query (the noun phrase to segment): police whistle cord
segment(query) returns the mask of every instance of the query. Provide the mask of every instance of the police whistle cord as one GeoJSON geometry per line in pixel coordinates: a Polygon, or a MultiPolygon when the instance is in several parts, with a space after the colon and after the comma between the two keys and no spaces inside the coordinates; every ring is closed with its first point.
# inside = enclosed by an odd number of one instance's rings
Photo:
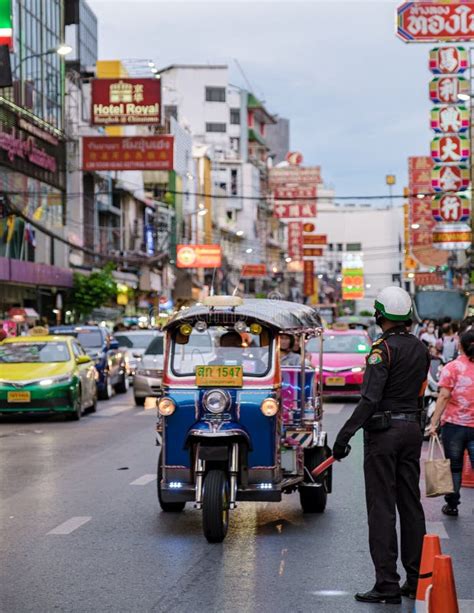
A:
{"type": "Polygon", "coordinates": [[[335,462],[335,457],[331,456],[328,458],[311,471],[311,475],[314,477],[317,477],[326,470],[335,462]]]}

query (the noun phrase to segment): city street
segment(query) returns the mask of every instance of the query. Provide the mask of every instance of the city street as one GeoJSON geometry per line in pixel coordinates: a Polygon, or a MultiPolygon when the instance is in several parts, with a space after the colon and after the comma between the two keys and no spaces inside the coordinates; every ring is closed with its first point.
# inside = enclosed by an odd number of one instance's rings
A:
{"type": "MultiPolygon", "coordinates": [[[[188,505],[183,514],[163,514],[158,507],[156,497],[156,471],[157,449],[154,444],[154,412],[133,406],[132,392],[99,403],[97,414],[84,416],[79,423],[45,419],[3,420],[0,425],[0,612],[128,612],[141,611],[238,612],[306,612],[331,613],[361,611],[386,611],[388,607],[360,604],[353,601],[353,593],[373,586],[373,572],[368,550],[362,470],[361,434],[354,439],[353,453],[334,469],[334,488],[325,515],[302,515],[297,494],[286,497],[282,503],[241,503],[232,514],[228,537],[223,544],[209,545],[202,534],[200,513],[188,505]]],[[[472,580],[472,540],[474,536],[474,490],[463,489],[459,519],[443,517],[440,499],[425,501],[429,532],[440,534],[443,552],[452,555],[461,610],[474,612],[474,586],[472,580]]],[[[325,422],[332,443],[336,431],[355,404],[327,402],[325,422]]],[[[404,600],[403,605],[390,610],[413,611],[413,601],[404,600]]]]}

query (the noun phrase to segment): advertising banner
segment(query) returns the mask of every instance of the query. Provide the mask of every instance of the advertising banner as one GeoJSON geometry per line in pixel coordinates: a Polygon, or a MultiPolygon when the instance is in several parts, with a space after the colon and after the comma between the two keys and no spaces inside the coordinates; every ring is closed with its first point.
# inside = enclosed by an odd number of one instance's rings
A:
{"type": "Polygon", "coordinates": [[[246,264],[242,268],[241,277],[244,278],[267,277],[267,268],[265,264],[246,264]]]}
{"type": "Polygon", "coordinates": [[[301,257],[303,245],[302,244],[302,223],[299,221],[293,221],[288,223],[288,256],[297,259],[301,257]]]}
{"type": "Polygon", "coordinates": [[[303,236],[303,243],[306,247],[306,245],[310,246],[315,245],[327,245],[327,235],[317,234],[310,234],[304,233],[303,236]]]}
{"type": "Polygon", "coordinates": [[[92,91],[91,124],[96,125],[159,125],[161,121],[161,80],[153,78],[146,78],[142,79],[93,79],[91,83],[92,91]]]}
{"type": "Polygon", "coordinates": [[[444,287],[444,278],[441,273],[431,272],[415,272],[415,284],[417,287],[424,286],[439,286],[444,287]]]}
{"type": "Polygon", "coordinates": [[[304,272],[304,283],[303,285],[304,295],[308,297],[313,295],[315,286],[314,281],[314,264],[313,260],[306,260],[303,262],[304,272]]]}
{"type": "Polygon", "coordinates": [[[304,248],[303,251],[303,255],[304,259],[309,258],[315,258],[323,256],[323,252],[324,253],[322,248],[304,248]]]}
{"type": "Polygon", "coordinates": [[[363,299],[365,294],[364,283],[363,268],[343,268],[342,273],[342,296],[343,300],[352,300],[363,299]]]}
{"type": "Polygon", "coordinates": [[[177,268],[220,268],[222,261],[221,245],[213,244],[209,244],[187,245],[179,244],[177,247],[177,268]]]}
{"type": "Polygon", "coordinates": [[[453,42],[474,40],[474,1],[468,1],[448,3],[443,0],[436,1],[426,0],[427,1],[405,2],[397,8],[397,34],[405,42],[437,42],[442,41],[453,42]]]}
{"type": "Polygon", "coordinates": [[[432,109],[430,125],[432,130],[437,133],[463,133],[469,130],[469,111],[465,106],[462,105],[458,106],[437,106],[432,109]]]}
{"type": "Polygon", "coordinates": [[[274,211],[276,217],[283,219],[288,219],[309,218],[316,217],[317,213],[317,209],[316,204],[312,204],[307,202],[295,202],[280,202],[275,204],[274,211]]]}
{"type": "Polygon", "coordinates": [[[291,165],[283,168],[271,168],[269,172],[269,188],[273,191],[277,188],[290,186],[292,185],[296,187],[309,186],[314,186],[322,183],[321,170],[320,166],[304,167],[296,165],[291,165]]]}
{"type": "Polygon", "coordinates": [[[471,246],[472,234],[470,226],[460,223],[449,223],[447,224],[437,224],[433,233],[433,242],[437,249],[449,251],[456,250],[463,250],[467,249],[471,246]]]}
{"type": "Polygon", "coordinates": [[[92,137],[83,137],[83,171],[107,170],[173,170],[173,148],[174,140],[172,136],[167,135],[163,136],[158,136],[92,137]]]}
{"type": "Polygon", "coordinates": [[[13,47],[13,34],[12,11],[12,0],[0,0],[0,45],[4,45],[8,46],[11,51],[13,47]]]}
{"type": "Polygon", "coordinates": [[[273,196],[275,200],[301,199],[305,199],[316,198],[317,190],[315,186],[292,186],[286,187],[285,186],[274,189],[273,196]]]}
{"type": "Polygon", "coordinates": [[[429,96],[432,101],[437,104],[455,104],[459,102],[458,94],[469,94],[469,80],[463,77],[435,77],[430,81],[429,88],[429,96]]]}
{"type": "Polygon", "coordinates": [[[432,214],[434,219],[439,222],[463,222],[468,220],[470,216],[470,200],[465,196],[451,193],[451,194],[438,195],[433,198],[432,203],[432,214]]]}
{"type": "Polygon", "coordinates": [[[432,171],[431,178],[434,191],[439,192],[458,192],[468,189],[470,181],[470,174],[469,167],[464,165],[454,166],[435,166],[432,171]]]}
{"type": "Polygon", "coordinates": [[[468,51],[464,47],[451,46],[447,47],[435,47],[430,51],[429,60],[429,69],[435,74],[460,74],[465,72],[469,66],[469,62],[468,51]]]}

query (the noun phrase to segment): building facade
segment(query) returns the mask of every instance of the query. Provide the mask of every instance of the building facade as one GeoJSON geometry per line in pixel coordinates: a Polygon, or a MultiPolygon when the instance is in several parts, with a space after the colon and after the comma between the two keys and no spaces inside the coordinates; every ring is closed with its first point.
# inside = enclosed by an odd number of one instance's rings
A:
{"type": "Polygon", "coordinates": [[[11,4],[13,40],[10,56],[12,77],[11,86],[0,89],[0,193],[3,203],[0,225],[0,316],[5,317],[12,307],[29,307],[50,319],[54,317],[53,310],[62,299],[57,297],[72,285],[72,275],[67,268],[67,251],[64,245],[36,229],[29,219],[60,235],[63,233],[66,211],[66,154],[64,134],[64,115],[65,73],[64,58],[56,52],[64,41],[65,31],[65,6],[63,0],[18,0],[11,4]]]}

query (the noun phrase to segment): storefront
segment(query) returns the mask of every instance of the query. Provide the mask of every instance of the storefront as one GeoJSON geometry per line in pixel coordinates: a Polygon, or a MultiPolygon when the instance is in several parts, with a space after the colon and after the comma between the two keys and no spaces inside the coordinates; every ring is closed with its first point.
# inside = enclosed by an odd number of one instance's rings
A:
{"type": "Polygon", "coordinates": [[[0,225],[0,318],[5,318],[12,306],[34,308],[40,316],[54,322],[59,293],[64,294],[72,285],[72,274],[68,269],[68,250],[64,245],[40,232],[26,219],[13,214],[11,210],[19,210],[28,218],[58,234],[62,233],[65,216],[65,145],[58,132],[37,120],[23,110],[0,102],[0,196],[1,200],[0,225]]]}

